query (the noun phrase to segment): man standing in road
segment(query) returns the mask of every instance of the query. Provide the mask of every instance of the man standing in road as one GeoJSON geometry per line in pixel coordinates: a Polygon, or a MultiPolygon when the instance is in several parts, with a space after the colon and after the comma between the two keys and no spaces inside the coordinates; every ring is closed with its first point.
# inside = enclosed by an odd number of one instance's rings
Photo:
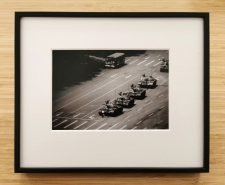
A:
{"type": "Polygon", "coordinates": [[[103,119],[105,115],[105,111],[103,110],[102,110],[102,117],[103,119]]]}

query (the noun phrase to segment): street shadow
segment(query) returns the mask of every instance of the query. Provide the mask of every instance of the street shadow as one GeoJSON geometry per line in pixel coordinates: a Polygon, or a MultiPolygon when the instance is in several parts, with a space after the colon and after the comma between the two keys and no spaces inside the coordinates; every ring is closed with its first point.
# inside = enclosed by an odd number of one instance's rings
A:
{"type": "Polygon", "coordinates": [[[145,50],[53,50],[52,55],[52,86],[53,96],[62,91],[68,88],[79,84],[83,82],[89,81],[98,76],[105,67],[105,64],[103,60],[95,60],[89,57],[89,55],[93,55],[102,58],[107,57],[107,56],[116,52],[124,52],[126,57],[133,56],[137,56],[142,54],[146,52],[145,50]]]}
{"type": "Polygon", "coordinates": [[[136,100],[144,100],[147,96],[146,95],[142,97],[135,97],[136,100]]]}
{"type": "Polygon", "coordinates": [[[146,89],[155,89],[159,86],[157,85],[153,86],[147,87],[143,87],[146,89]]]}
{"type": "Polygon", "coordinates": [[[134,104],[128,107],[123,107],[129,109],[133,108],[136,104],[134,102],[134,104]]]}

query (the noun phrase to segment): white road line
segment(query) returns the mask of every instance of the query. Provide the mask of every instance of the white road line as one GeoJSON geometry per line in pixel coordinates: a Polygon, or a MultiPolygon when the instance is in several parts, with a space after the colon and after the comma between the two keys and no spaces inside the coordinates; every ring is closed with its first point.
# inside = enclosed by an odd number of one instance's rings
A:
{"type": "Polygon", "coordinates": [[[96,108],[96,109],[82,117],[81,119],[92,113],[97,110],[101,108],[103,106],[96,108]]]}
{"type": "Polygon", "coordinates": [[[65,128],[66,128],[72,125],[78,121],[77,119],[76,121],[75,121],[64,127],[65,128]]]}
{"type": "Polygon", "coordinates": [[[87,123],[89,121],[85,121],[85,122],[81,124],[74,128],[75,129],[76,129],[87,123]]]}
{"type": "Polygon", "coordinates": [[[129,65],[134,63],[138,61],[139,60],[136,60],[130,63],[129,64],[129,65]]]}
{"type": "Polygon", "coordinates": [[[68,121],[69,120],[65,120],[54,126],[55,127],[56,127],[62,124],[63,123],[68,121]]]}
{"type": "Polygon", "coordinates": [[[138,122],[137,125],[142,122],[142,120],[138,122]]]}
{"type": "Polygon", "coordinates": [[[136,126],[131,129],[133,130],[138,127],[136,126]]]}
{"type": "Polygon", "coordinates": [[[159,80],[161,78],[157,77],[155,79],[159,80]]]}
{"type": "Polygon", "coordinates": [[[153,115],[155,113],[151,113],[149,116],[149,117],[153,115]]]}
{"type": "Polygon", "coordinates": [[[62,114],[63,112],[59,113],[55,116],[58,116],[62,114]]]}
{"type": "Polygon", "coordinates": [[[148,103],[146,104],[151,104],[152,102],[152,101],[148,103]]]}
{"type": "Polygon", "coordinates": [[[163,106],[161,107],[159,108],[162,109],[165,107],[163,106]]]}
{"type": "Polygon", "coordinates": [[[152,66],[155,66],[161,63],[161,61],[157,63],[152,66]]]}
{"type": "Polygon", "coordinates": [[[164,120],[162,120],[157,123],[159,124],[164,120]]]}
{"type": "Polygon", "coordinates": [[[101,128],[107,124],[108,123],[106,123],[102,125],[95,130],[97,130],[101,128]]]}
{"type": "Polygon", "coordinates": [[[162,97],[164,95],[162,94],[158,97],[162,97]]]}
{"type": "Polygon", "coordinates": [[[101,86],[90,92],[75,100],[67,104],[55,111],[55,112],[73,103],[79,100],[80,99],[81,99],[86,96],[90,94],[103,87],[114,81],[123,76],[122,74],[121,76],[120,76],[113,80],[101,86]]]}
{"type": "Polygon", "coordinates": [[[130,75],[125,78],[128,78],[132,75],[130,75]]]}
{"type": "Polygon", "coordinates": [[[145,59],[151,58],[150,57],[150,56],[146,58],[145,59]]]}
{"type": "MultiPolygon", "coordinates": [[[[68,119],[73,120],[77,119],[75,120],[88,121],[94,121],[92,120],[94,119],[88,119],[74,118],[75,119],[68,117],[59,117],[62,119],[68,119]]],[[[95,119],[94,120],[95,121],[101,122],[103,120],[95,119]]]]}
{"type": "Polygon", "coordinates": [[[147,66],[155,61],[156,60],[154,60],[150,62],[145,65],[146,66],[147,66]]]}
{"type": "Polygon", "coordinates": [[[98,75],[96,76],[100,76],[104,74],[105,73],[102,73],[98,75]]]}
{"type": "Polygon", "coordinates": [[[141,108],[137,110],[137,112],[141,110],[143,108],[141,108]]]}
{"type": "Polygon", "coordinates": [[[161,55],[156,56],[159,57],[161,55]]]}
{"type": "Polygon", "coordinates": [[[116,126],[116,124],[117,126],[119,122],[117,123],[111,127],[107,129],[109,130],[116,126]]]}
{"type": "Polygon", "coordinates": [[[94,123],[86,128],[84,129],[86,130],[91,127],[98,123],[99,122],[94,122],[94,123]]]}
{"type": "Polygon", "coordinates": [[[132,59],[128,59],[124,61],[127,62],[132,59]]]}
{"type": "Polygon", "coordinates": [[[59,119],[56,119],[51,122],[54,122],[58,120],[59,119]]]}
{"type": "Polygon", "coordinates": [[[148,128],[146,127],[142,130],[146,130],[148,128]]]}
{"type": "Polygon", "coordinates": [[[118,74],[115,74],[110,77],[113,77],[117,75],[118,74]]]}
{"type": "Polygon", "coordinates": [[[145,60],[141,62],[136,65],[139,65],[147,61],[148,60],[145,60]]]}
{"type": "Polygon", "coordinates": [[[126,119],[130,117],[130,116],[130,115],[125,118],[126,119]]]}
{"type": "Polygon", "coordinates": [[[121,128],[120,129],[120,130],[124,129],[127,125],[126,125],[121,128]]]}
{"type": "Polygon", "coordinates": [[[136,78],[140,76],[138,74],[137,76],[133,78],[128,81],[127,81],[124,83],[111,90],[104,94],[95,99],[84,105],[72,112],[70,114],[77,111],[78,110],[80,110],[82,108],[95,101],[98,99],[99,99],[109,93],[122,86],[125,84],[126,84],[130,81],[131,81],[136,78]]]}
{"type": "Polygon", "coordinates": [[[95,119],[92,117],[96,114],[94,114],[88,118],[93,119],[95,119]]]}
{"type": "MultiPolygon", "coordinates": [[[[93,82],[94,81],[87,83],[80,88],[79,89],[75,89],[75,90],[65,95],[64,95],[53,101],[53,103],[63,98],[68,96],[81,89],[87,86],[88,86],[93,83],[93,82]]],[[[100,76],[104,74],[103,72],[101,75],[97,75],[95,76],[100,76]]],[[[98,83],[98,80],[95,80],[94,82],[97,81],[98,83]]]]}
{"type": "Polygon", "coordinates": [[[76,115],[72,117],[76,117],[80,115],[81,114],[85,114],[83,113],[79,113],[76,115]]]}

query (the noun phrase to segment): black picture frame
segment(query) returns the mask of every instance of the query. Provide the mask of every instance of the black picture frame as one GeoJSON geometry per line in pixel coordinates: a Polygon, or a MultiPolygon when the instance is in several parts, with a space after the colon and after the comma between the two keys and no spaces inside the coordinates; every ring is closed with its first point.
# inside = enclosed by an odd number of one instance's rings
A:
{"type": "Polygon", "coordinates": [[[196,173],[209,172],[209,143],[210,139],[209,108],[209,87],[209,74],[210,70],[209,61],[209,13],[189,12],[121,12],[56,12],[16,12],[15,15],[15,120],[14,157],[14,172],[17,173],[72,173],[70,172],[87,173],[93,172],[102,173],[113,173],[111,172],[122,173],[126,172],[133,173],[196,173]],[[204,103],[203,107],[204,113],[203,120],[204,118],[203,139],[204,140],[203,147],[203,166],[198,168],[194,168],[190,167],[186,168],[150,168],[132,168],[128,167],[122,168],[98,167],[94,168],[90,167],[80,168],[72,167],[64,168],[45,168],[47,167],[39,168],[25,168],[21,167],[20,162],[21,158],[20,153],[21,139],[21,120],[20,122],[21,114],[21,98],[21,55],[20,51],[21,45],[21,19],[25,17],[64,17],[62,18],[78,17],[93,18],[91,17],[124,18],[203,18],[204,28],[203,38],[204,42],[204,73],[203,71],[204,79],[203,85],[204,87],[204,103]]]}

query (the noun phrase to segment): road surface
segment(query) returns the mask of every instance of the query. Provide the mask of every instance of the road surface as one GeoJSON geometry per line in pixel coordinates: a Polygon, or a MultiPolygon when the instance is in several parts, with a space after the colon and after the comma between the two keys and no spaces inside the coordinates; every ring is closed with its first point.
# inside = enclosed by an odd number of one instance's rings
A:
{"type": "Polygon", "coordinates": [[[168,119],[168,77],[169,73],[164,72],[160,72],[160,59],[163,57],[168,60],[168,51],[145,51],[147,53],[137,56],[126,57],[125,65],[117,69],[109,68],[103,69],[100,74],[96,75],[93,79],[68,88],[60,92],[53,100],[52,129],[55,130],[124,130],[167,129],[169,126],[168,119]],[[157,79],[157,87],[153,89],[146,89],[146,97],[142,100],[135,100],[135,105],[130,108],[123,108],[123,114],[114,117],[102,117],[98,115],[98,112],[103,103],[107,100],[111,100],[117,97],[119,92],[124,92],[129,89],[131,84],[137,84],[144,72],[147,75],[151,75],[157,79]]]}

